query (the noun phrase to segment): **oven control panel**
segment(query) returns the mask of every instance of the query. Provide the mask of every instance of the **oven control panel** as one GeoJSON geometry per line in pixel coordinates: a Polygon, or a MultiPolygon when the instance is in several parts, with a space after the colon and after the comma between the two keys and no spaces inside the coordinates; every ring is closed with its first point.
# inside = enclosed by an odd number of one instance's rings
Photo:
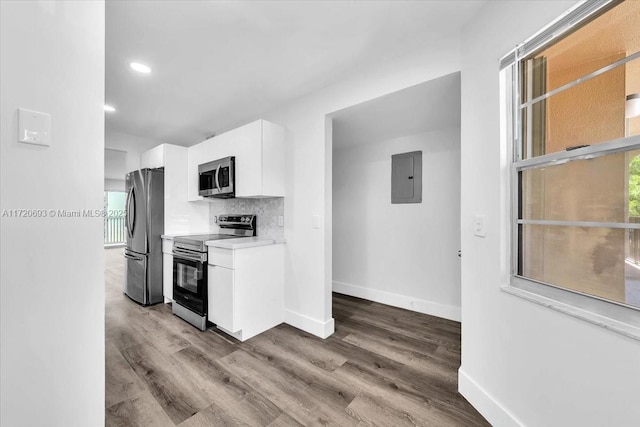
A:
{"type": "Polygon", "coordinates": [[[255,229],[256,223],[256,215],[246,214],[226,214],[218,216],[218,225],[223,228],[235,228],[248,229],[252,230],[255,229]]]}

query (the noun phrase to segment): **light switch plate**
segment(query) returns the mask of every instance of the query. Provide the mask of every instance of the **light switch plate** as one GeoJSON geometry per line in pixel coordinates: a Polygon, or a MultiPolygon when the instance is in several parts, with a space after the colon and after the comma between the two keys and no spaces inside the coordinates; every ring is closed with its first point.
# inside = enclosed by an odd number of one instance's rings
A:
{"type": "Polygon", "coordinates": [[[18,110],[18,141],[24,143],[46,146],[50,146],[51,116],[46,113],[38,112],[20,108],[18,110]]]}
{"type": "Polygon", "coordinates": [[[321,227],[321,216],[317,214],[314,214],[312,217],[312,228],[316,229],[320,229],[321,227]]]}
{"type": "Polygon", "coordinates": [[[486,237],[486,216],[484,215],[475,215],[474,224],[474,235],[480,237],[486,237]]]}

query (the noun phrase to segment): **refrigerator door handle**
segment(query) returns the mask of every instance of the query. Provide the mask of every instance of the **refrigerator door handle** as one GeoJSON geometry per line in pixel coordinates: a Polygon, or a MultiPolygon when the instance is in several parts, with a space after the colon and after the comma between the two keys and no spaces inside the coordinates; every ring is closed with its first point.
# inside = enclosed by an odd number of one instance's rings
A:
{"type": "Polygon", "coordinates": [[[126,223],[127,233],[130,239],[132,237],[130,219],[131,211],[130,204],[131,194],[134,188],[130,188],[128,192],[125,207],[126,205],[126,219],[125,217],[126,223]]]}
{"type": "Polygon", "coordinates": [[[135,187],[132,187],[130,191],[130,195],[128,204],[127,208],[128,220],[128,226],[129,224],[128,230],[130,238],[132,238],[135,229],[136,221],[136,200],[135,187]]]}
{"type": "Polygon", "coordinates": [[[124,257],[128,259],[131,259],[137,261],[143,261],[143,258],[135,256],[125,252],[124,257]]]}

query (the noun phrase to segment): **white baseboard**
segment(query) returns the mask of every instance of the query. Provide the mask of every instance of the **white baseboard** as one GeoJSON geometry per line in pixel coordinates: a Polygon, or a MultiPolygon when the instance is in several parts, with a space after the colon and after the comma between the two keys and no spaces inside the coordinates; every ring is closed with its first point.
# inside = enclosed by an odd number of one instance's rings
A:
{"type": "Polygon", "coordinates": [[[461,308],[454,306],[437,303],[408,296],[372,289],[337,281],[333,281],[333,291],[338,293],[356,297],[392,306],[410,310],[451,320],[461,322],[461,308]]]}
{"type": "Polygon", "coordinates": [[[289,310],[285,310],[284,322],[292,326],[324,339],[328,337],[334,333],[335,329],[334,319],[332,318],[325,322],[320,321],[299,313],[289,310]]]}
{"type": "Polygon", "coordinates": [[[520,427],[524,425],[512,414],[498,402],[477,383],[470,377],[466,373],[461,367],[458,371],[458,390],[472,405],[479,412],[495,427],[520,427]]]}

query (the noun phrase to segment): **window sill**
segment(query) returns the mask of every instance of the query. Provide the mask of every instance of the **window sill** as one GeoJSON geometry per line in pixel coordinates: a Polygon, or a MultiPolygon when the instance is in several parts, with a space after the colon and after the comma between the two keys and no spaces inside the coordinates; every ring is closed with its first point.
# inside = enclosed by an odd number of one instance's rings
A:
{"type": "Polygon", "coordinates": [[[510,285],[500,287],[502,291],[524,299],[596,325],[636,340],[640,340],[640,311],[628,308],[604,301],[556,288],[514,277],[510,285]]]}

